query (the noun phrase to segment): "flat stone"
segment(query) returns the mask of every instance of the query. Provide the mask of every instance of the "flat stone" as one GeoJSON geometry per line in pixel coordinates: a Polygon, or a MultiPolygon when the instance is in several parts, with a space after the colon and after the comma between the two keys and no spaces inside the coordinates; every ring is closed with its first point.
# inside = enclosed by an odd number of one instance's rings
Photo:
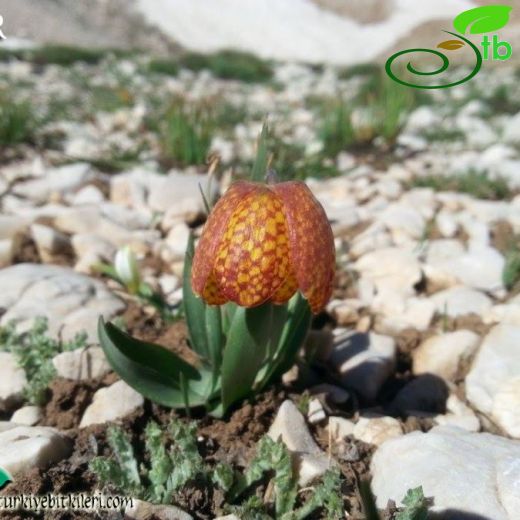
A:
{"type": "Polygon", "coordinates": [[[481,316],[485,314],[492,306],[492,301],[487,295],[479,291],[463,286],[456,286],[433,294],[430,298],[434,304],[437,312],[441,315],[445,315],[454,318],[471,314],[475,314],[481,316]]]}
{"type": "Polygon", "coordinates": [[[404,435],[403,434],[403,430],[399,421],[393,417],[387,416],[381,417],[360,417],[355,425],[352,433],[355,438],[369,444],[373,444],[378,446],[390,439],[404,435]]]}
{"type": "Polygon", "coordinates": [[[15,252],[16,247],[14,239],[9,238],[7,239],[0,239],[0,268],[6,267],[12,264],[13,259],[15,252]]]}
{"type": "Polygon", "coordinates": [[[16,237],[25,233],[28,227],[31,223],[32,219],[21,216],[15,215],[0,215],[0,239],[12,239],[16,237]]]}
{"type": "Polygon", "coordinates": [[[12,190],[14,194],[27,198],[39,203],[45,202],[54,194],[61,194],[72,191],[80,186],[93,177],[93,173],[91,167],[88,163],[75,163],[48,170],[43,177],[29,180],[16,184],[12,190]]]}
{"type": "Polygon", "coordinates": [[[84,413],[79,426],[82,428],[95,424],[99,424],[107,422],[116,421],[131,413],[144,404],[144,398],[123,381],[118,381],[108,387],[98,390],[94,395],[92,404],[88,406],[84,413]]]}
{"type": "Polygon", "coordinates": [[[67,379],[79,381],[99,378],[110,372],[111,368],[102,349],[99,347],[92,346],[86,349],[79,349],[63,352],[54,357],[52,362],[57,372],[58,376],[67,379]]]}
{"type": "Polygon", "coordinates": [[[480,247],[473,247],[466,253],[448,258],[442,261],[440,260],[435,263],[435,267],[456,278],[460,283],[469,287],[486,291],[498,291],[503,290],[502,274],[505,262],[503,255],[495,249],[491,247],[478,246],[480,247]]]}
{"type": "Polygon", "coordinates": [[[69,456],[72,450],[72,443],[70,439],[52,428],[40,427],[16,426],[0,433],[0,466],[14,476],[18,474],[33,468],[44,468],[69,456]]]}
{"type": "Polygon", "coordinates": [[[281,439],[294,457],[298,468],[298,481],[301,486],[305,486],[313,480],[324,474],[331,466],[331,462],[326,454],[317,445],[308,429],[303,416],[292,401],[286,400],[282,404],[268,432],[269,437],[276,441],[281,439]]]}
{"type": "Polygon", "coordinates": [[[431,512],[443,513],[442,519],[459,520],[463,517],[473,515],[477,518],[484,518],[492,520],[516,520],[520,507],[520,495],[517,490],[520,479],[520,443],[487,433],[472,433],[449,427],[436,427],[427,433],[415,432],[388,441],[378,448],[372,459],[371,470],[373,476],[372,487],[379,508],[385,508],[389,500],[394,500],[399,506],[408,489],[422,486],[425,496],[435,498],[431,512]]]}
{"type": "Polygon", "coordinates": [[[447,385],[443,380],[436,376],[431,374],[423,374],[406,384],[396,395],[390,406],[391,413],[397,415],[407,415],[414,412],[427,412],[431,413],[444,411],[449,394],[449,389],[447,385]]]}
{"type": "Polygon", "coordinates": [[[156,505],[137,499],[133,499],[133,505],[125,508],[125,518],[132,520],[148,520],[151,518],[158,520],[192,520],[193,517],[176,506],[166,505],[156,505]]]}
{"type": "Polygon", "coordinates": [[[420,344],[418,348],[414,350],[412,354],[413,360],[413,372],[415,375],[427,373],[431,373],[448,380],[452,380],[456,376],[459,365],[463,360],[468,358],[475,352],[480,340],[479,336],[473,332],[468,330],[457,330],[457,331],[431,337],[420,344]]]}
{"type": "Polygon", "coordinates": [[[0,352],[0,406],[7,409],[12,409],[23,400],[23,392],[27,382],[26,376],[24,371],[18,364],[14,354],[7,352],[0,352]]]}
{"type": "Polygon", "coordinates": [[[396,352],[395,340],[389,336],[385,336],[374,333],[362,333],[354,332],[341,339],[331,354],[330,362],[339,371],[344,386],[352,389],[368,400],[374,400],[381,387],[394,369],[396,352]]]}
{"type": "Polygon", "coordinates": [[[324,408],[319,399],[315,398],[316,399],[311,399],[309,403],[307,417],[310,424],[317,424],[325,420],[327,416],[324,408]]]}
{"type": "Polygon", "coordinates": [[[466,393],[468,399],[475,408],[484,413],[489,414],[493,411],[495,397],[508,382],[520,376],[520,359],[518,347],[520,343],[520,327],[511,325],[496,325],[485,337],[465,381],[466,393]]]}
{"type": "Polygon", "coordinates": [[[329,418],[328,424],[327,428],[333,440],[337,441],[341,441],[346,437],[353,435],[355,426],[354,422],[348,419],[341,417],[336,417],[334,416],[329,418]]]}
{"type": "Polygon", "coordinates": [[[0,270],[0,307],[7,309],[0,321],[3,326],[13,319],[22,329],[27,329],[36,317],[45,317],[48,321],[48,334],[55,339],[70,340],[78,333],[85,331],[91,344],[97,342],[97,323],[99,316],[109,319],[125,308],[124,303],[107,289],[103,283],[65,267],[39,264],[19,264],[0,270]]]}
{"type": "Polygon", "coordinates": [[[41,420],[42,416],[42,409],[37,406],[24,406],[16,411],[12,416],[10,420],[14,423],[21,425],[29,426],[33,426],[41,420]]]}
{"type": "Polygon", "coordinates": [[[410,296],[415,295],[414,286],[422,279],[422,273],[419,262],[413,254],[403,249],[397,248],[387,248],[374,251],[364,255],[354,264],[354,268],[362,274],[362,276],[372,280],[378,290],[390,289],[410,296]]]}
{"type": "Polygon", "coordinates": [[[455,394],[451,394],[446,402],[446,414],[438,415],[434,417],[434,422],[438,425],[443,425],[457,427],[472,432],[478,432],[480,429],[480,421],[471,408],[466,405],[462,400],[458,398],[455,394]]]}
{"type": "Polygon", "coordinates": [[[31,235],[35,243],[40,256],[44,262],[52,262],[54,256],[60,254],[71,252],[71,246],[69,238],[64,234],[48,226],[37,224],[32,224],[30,228],[31,235]]]}
{"type": "Polygon", "coordinates": [[[508,380],[503,384],[499,388],[493,399],[493,406],[491,411],[491,415],[498,424],[512,437],[520,439],[520,375],[508,380]]]}

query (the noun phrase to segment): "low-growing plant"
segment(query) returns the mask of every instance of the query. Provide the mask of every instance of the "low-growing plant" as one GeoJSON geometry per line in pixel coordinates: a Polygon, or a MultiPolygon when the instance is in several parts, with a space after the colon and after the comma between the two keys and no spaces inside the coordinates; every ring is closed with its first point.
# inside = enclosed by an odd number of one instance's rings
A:
{"type": "Polygon", "coordinates": [[[72,341],[62,343],[48,336],[47,332],[48,328],[47,320],[43,318],[37,318],[29,331],[24,333],[17,333],[15,323],[10,323],[4,327],[0,327],[0,350],[10,352],[15,356],[18,364],[24,370],[27,380],[27,385],[24,391],[24,397],[31,404],[40,405],[46,401],[46,391],[50,382],[56,377],[56,371],[51,360],[59,353],[85,347],[87,338],[85,333],[77,334],[72,341]]]}
{"type": "MultiPolygon", "coordinates": [[[[405,496],[402,500],[404,507],[400,508],[398,512],[391,518],[394,520],[427,520],[428,516],[428,510],[431,500],[425,498],[422,486],[408,490],[405,496]]],[[[383,520],[377,509],[375,499],[370,488],[370,484],[366,481],[359,483],[359,491],[365,516],[365,520],[383,520]]]]}
{"type": "Polygon", "coordinates": [[[23,61],[27,61],[39,65],[47,65],[51,64],[65,66],[69,66],[79,62],[90,64],[97,64],[109,54],[113,54],[120,57],[128,54],[128,52],[117,49],[98,49],[64,45],[49,44],[27,49],[0,49],[0,61],[9,61],[14,59],[23,61]]]}
{"type": "Polygon", "coordinates": [[[452,191],[460,193],[465,193],[481,199],[499,200],[508,199],[513,195],[506,180],[499,177],[495,178],[491,178],[486,173],[473,170],[470,170],[464,173],[447,176],[431,175],[416,177],[409,183],[409,187],[414,188],[431,188],[437,191],[452,191]]]}
{"type": "Polygon", "coordinates": [[[205,104],[190,103],[182,98],[176,98],[167,109],[158,126],[161,156],[164,161],[181,166],[196,165],[204,164],[210,148],[212,135],[215,129],[214,113],[211,107],[205,104]]]}
{"type": "Polygon", "coordinates": [[[357,94],[351,100],[335,99],[322,105],[320,136],[323,142],[325,152],[329,155],[335,156],[340,151],[362,145],[369,145],[377,138],[383,138],[387,144],[393,144],[405,122],[408,114],[419,102],[417,95],[409,89],[405,88],[389,79],[386,75],[380,73],[375,75],[370,75],[368,79],[357,94]]]}
{"type": "Polygon", "coordinates": [[[180,65],[185,68],[197,71],[207,69],[215,76],[224,79],[233,79],[249,83],[260,82],[264,82],[270,80],[273,74],[272,66],[264,60],[250,53],[232,50],[224,50],[211,54],[205,54],[190,52],[180,58],[180,65]]]}
{"type": "Polygon", "coordinates": [[[145,441],[146,463],[140,463],[129,438],[119,426],[111,426],[108,431],[108,441],[113,453],[111,457],[98,457],[91,462],[90,468],[96,475],[101,485],[158,504],[174,504],[185,486],[194,481],[219,488],[225,495],[227,512],[233,512],[244,518],[253,518],[259,514],[265,514],[264,518],[273,520],[303,520],[318,510],[324,511],[326,519],[335,520],[342,517],[343,505],[341,495],[341,481],[339,471],[331,470],[314,486],[312,496],[301,506],[297,508],[297,480],[291,455],[283,443],[274,441],[268,437],[262,438],[257,447],[255,456],[245,471],[239,471],[224,463],[208,465],[199,453],[196,440],[196,424],[172,420],[166,430],[154,422],[149,422],[145,429],[145,441]],[[274,489],[274,502],[265,502],[252,494],[252,489],[261,482],[265,481],[266,477],[272,480],[274,489]]]}
{"type": "Polygon", "coordinates": [[[8,95],[0,93],[0,145],[5,146],[10,146],[22,143],[30,143],[34,138],[34,133],[37,122],[32,104],[28,101],[17,101],[8,95]]]}
{"type": "Polygon", "coordinates": [[[179,71],[179,66],[177,61],[168,59],[154,59],[149,62],[148,66],[148,70],[153,73],[165,75],[170,76],[176,76],[179,71]]]}
{"type": "Polygon", "coordinates": [[[221,416],[235,403],[264,389],[292,366],[303,343],[310,325],[311,312],[316,314],[323,309],[331,295],[335,266],[334,242],[331,228],[323,209],[306,185],[299,181],[276,183],[271,172],[268,177],[269,184],[260,183],[267,171],[267,131],[264,127],[258,147],[257,159],[252,169],[252,182],[241,181],[233,184],[210,213],[196,250],[193,237],[189,241],[184,270],[183,303],[189,335],[189,346],[199,359],[199,363],[189,363],[173,352],[158,345],[140,341],[125,334],[112,324],[100,320],[99,327],[100,342],[113,368],[128,384],[148,398],[166,406],[176,408],[204,406],[212,415],[221,416]]]}
{"type": "Polygon", "coordinates": [[[506,289],[511,290],[516,284],[520,279],[520,249],[516,246],[514,246],[509,248],[505,255],[505,263],[502,274],[502,278],[504,285],[506,289]]]}

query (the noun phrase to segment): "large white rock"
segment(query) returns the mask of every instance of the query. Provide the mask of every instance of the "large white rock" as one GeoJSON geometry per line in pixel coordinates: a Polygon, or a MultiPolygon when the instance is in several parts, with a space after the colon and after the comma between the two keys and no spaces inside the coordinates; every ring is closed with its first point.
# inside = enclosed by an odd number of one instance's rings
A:
{"type": "Polygon", "coordinates": [[[363,334],[365,333],[352,332],[341,338],[331,354],[330,361],[337,369],[345,386],[353,389],[368,400],[374,400],[381,387],[392,372],[395,365],[396,347],[394,338],[373,333],[363,334]]]}
{"type": "Polygon", "coordinates": [[[51,464],[59,461],[68,456],[72,450],[72,443],[70,439],[52,428],[20,426],[16,425],[0,433],[0,466],[14,476],[21,472],[37,467],[44,468],[51,464]]]}
{"type": "Polygon", "coordinates": [[[364,276],[373,281],[378,291],[391,290],[410,296],[415,295],[414,286],[422,279],[422,272],[418,261],[414,254],[403,249],[397,248],[387,248],[374,251],[364,255],[354,264],[354,268],[364,276]]]}
{"type": "Polygon", "coordinates": [[[520,443],[486,433],[471,433],[452,427],[436,427],[427,433],[415,432],[385,442],[376,452],[372,460],[371,469],[373,477],[372,488],[377,500],[377,507],[384,508],[390,499],[400,504],[408,489],[422,486],[426,497],[434,497],[433,512],[444,512],[443,519],[456,520],[471,514],[491,520],[517,520],[520,509],[520,494],[518,490],[520,479],[520,443]]]}
{"type": "Polygon", "coordinates": [[[470,371],[467,376],[465,381],[467,397],[474,407],[484,413],[492,413],[495,397],[509,381],[520,376],[520,357],[519,353],[520,337],[520,327],[511,325],[496,325],[484,339],[470,371]]]}
{"type": "Polygon", "coordinates": [[[22,329],[28,329],[35,317],[46,317],[48,321],[48,333],[52,337],[68,340],[73,338],[77,333],[85,331],[90,342],[97,342],[97,321],[100,315],[108,319],[124,309],[124,303],[107,289],[103,283],[61,266],[33,264],[19,264],[0,270],[0,307],[7,309],[0,321],[3,326],[13,319],[22,329]]]}
{"type": "Polygon", "coordinates": [[[518,376],[508,380],[500,386],[494,397],[491,415],[500,426],[511,436],[520,439],[520,374],[518,376]]]}
{"type": "Polygon", "coordinates": [[[473,354],[479,342],[479,336],[473,332],[468,330],[458,330],[453,332],[431,337],[424,341],[418,348],[413,351],[413,373],[418,374],[429,373],[437,375],[445,379],[450,380],[456,375],[458,368],[460,362],[473,354]]]}
{"type": "Polygon", "coordinates": [[[513,437],[520,438],[520,360],[518,354],[518,343],[520,336],[520,327],[515,325],[503,324],[494,327],[485,338],[480,350],[466,379],[466,393],[469,400],[475,408],[491,416],[497,424],[513,437]]]}
{"type": "Polygon", "coordinates": [[[331,462],[329,458],[319,447],[314,440],[308,429],[303,416],[292,401],[286,400],[282,404],[268,432],[269,437],[276,441],[281,439],[288,449],[293,455],[298,467],[298,474],[299,484],[303,486],[306,485],[316,478],[324,474],[331,466],[331,462]]]}
{"type": "Polygon", "coordinates": [[[95,424],[103,423],[120,419],[131,413],[144,404],[144,398],[123,381],[118,381],[108,387],[98,390],[94,395],[92,404],[88,406],[84,413],[80,423],[80,427],[86,427],[95,424]]]}
{"type": "Polygon", "coordinates": [[[492,301],[487,295],[479,291],[463,286],[456,286],[436,293],[430,297],[435,306],[437,312],[442,315],[446,315],[454,318],[465,315],[474,314],[481,316],[485,314],[492,306],[492,301]]]}
{"type": "Polygon", "coordinates": [[[108,373],[111,369],[110,365],[103,351],[100,347],[91,347],[86,349],[79,349],[63,352],[54,357],[52,361],[59,377],[78,381],[101,377],[108,373]]]}
{"type": "Polygon", "coordinates": [[[23,391],[27,383],[25,372],[18,364],[14,354],[7,352],[0,352],[0,406],[7,409],[11,409],[23,400],[23,391]]]}

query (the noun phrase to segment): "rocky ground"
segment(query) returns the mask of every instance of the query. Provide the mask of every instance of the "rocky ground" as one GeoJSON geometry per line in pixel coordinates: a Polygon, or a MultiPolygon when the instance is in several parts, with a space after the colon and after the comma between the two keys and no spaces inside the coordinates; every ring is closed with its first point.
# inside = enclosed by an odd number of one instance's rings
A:
{"type": "MultiPolygon", "coordinates": [[[[172,412],[146,401],[114,376],[97,342],[97,317],[115,318],[134,335],[174,347],[187,339],[182,319],[172,325],[95,269],[100,262],[111,263],[117,250],[127,244],[140,256],[142,276],[174,306],[182,300],[181,281],[184,252],[190,230],[200,231],[205,215],[198,185],[208,186],[206,155],[213,154],[211,191],[225,191],[232,177],[247,173],[255,152],[255,141],[267,113],[272,130],[273,165],[283,178],[304,178],[326,209],[336,238],[338,272],[334,297],[323,314],[316,317],[301,360],[274,389],[238,407],[226,421],[195,414],[198,447],[207,461],[227,461],[244,468],[262,435],[280,436],[301,462],[299,477],[305,491],[330,466],[340,466],[343,477],[342,498],[347,518],[363,518],[356,480],[371,479],[378,506],[391,519],[408,489],[420,486],[442,518],[514,520],[520,509],[520,296],[520,109],[517,74],[511,70],[484,72],[464,86],[422,98],[384,89],[370,67],[345,70],[276,64],[273,77],[261,83],[237,81],[182,67],[172,76],[159,73],[145,56],[111,57],[90,65],[79,62],[67,67],[15,60],[0,63],[0,206],[0,325],[0,467],[11,470],[16,480],[2,494],[91,491],[102,487],[87,465],[94,455],[107,454],[106,425],[118,421],[139,445],[145,423],[152,418],[164,426],[172,416],[188,420],[183,412],[172,412]],[[195,116],[199,146],[187,145],[173,130],[178,109],[195,116]],[[26,341],[36,355],[35,364],[22,360],[15,346],[26,341]],[[32,328],[35,318],[46,318],[48,327],[32,328]],[[344,124],[344,105],[349,111],[349,124],[344,124]]],[[[187,513],[156,511],[158,518],[213,518],[227,511],[222,501],[189,487],[175,502],[187,513]]],[[[126,512],[130,518],[146,518],[144,510],[126,512]]],[[[87,518],[57,512],[48,518],[87,518]]]]}

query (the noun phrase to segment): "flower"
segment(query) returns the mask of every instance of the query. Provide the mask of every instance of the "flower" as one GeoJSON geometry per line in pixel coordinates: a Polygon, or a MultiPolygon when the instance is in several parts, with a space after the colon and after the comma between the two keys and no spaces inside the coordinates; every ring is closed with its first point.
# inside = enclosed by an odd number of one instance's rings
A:
{"type": "Polygon", "coordinates": [[[135,254],[130,248],[129,246],[125,246],[118,250],[115,257],[114,265],[115,271],[120,280],[128,289],[132,293],[136,293],[141,282],[141,277],[139,271],[135,254]]]}
{"type": "Polygon", "coordinates": [[[193,258],[192,275],[193,292],[211,305],[220,305],[230,301],[244,307],[253,307],[269,301],[276,304],[282,304],[288,301],[299,289],[307,299],[313,313],[321,311],[331,297],[335,267],[335,254],[332,230],[323,208],[303,182],[295,181],[269,185],[240,181],[233,184],[215,206],[207,220],[193,258]]]}

